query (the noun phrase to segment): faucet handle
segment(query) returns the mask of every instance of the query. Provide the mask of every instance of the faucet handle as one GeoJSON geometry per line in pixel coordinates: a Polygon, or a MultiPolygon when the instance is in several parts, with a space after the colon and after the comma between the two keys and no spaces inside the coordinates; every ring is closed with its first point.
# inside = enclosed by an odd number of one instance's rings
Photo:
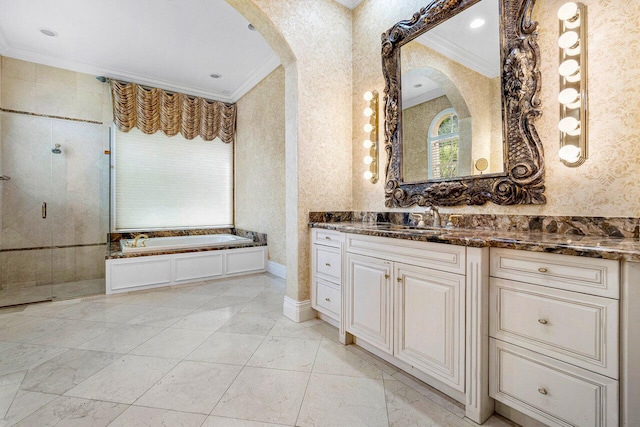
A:
{"type": "Polygon", "coordinates": [[[418,222],[417,227],[424,227],[425,225],[425,214],[423,213],[413,213],[413,212],[408,215],[412,218],[420,220],[418,222]]]}

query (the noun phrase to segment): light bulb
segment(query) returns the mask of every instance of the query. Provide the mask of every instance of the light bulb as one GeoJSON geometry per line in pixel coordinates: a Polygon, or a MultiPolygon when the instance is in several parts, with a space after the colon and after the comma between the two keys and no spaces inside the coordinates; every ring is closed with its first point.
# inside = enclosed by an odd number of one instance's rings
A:
{"type": "Polygon", "coordinates": [[[369,165],[370,164],[373,162],[373,158],[371,156],[367,155],[368,156],[365,156],[363,160],[365,164],[369,165]]]}
{"type": "Polygon", "coordinates": [[[368,123],[366,124],[365,124],[363,128],[365,132],[369,132],[368,133],[372,132],[374,128],[372,124],[368,123]]]}
{"type": "Polygon", "coordinates": [[[369,92],[365,92],[364,96],[364,100],[367,101],[367,102],[372,100],[373,98],[373,93],[368,91],[369,92]]]}
{"type": "Polygon", "coordinates": [[[571,144],[567,144],[562,147],[559,151],[559,157],[563,160],[569,163],[574,163],[578,161],[580,156],[581,150],[579,147],[571,144]]]}
{"type": "Polygon", "coordinates": [[[578,11],[578,7],[577,3],[573,2],[567,2],[559,8],[557,15],[559,20],[566,21],[571,20],[577,16],[578,11]]]}
{"type": "Polygon", "coordinates": [[[469,25],[470,28],[475,29],[482,27],[485,23],[485,20],[482,18],[477,18],[473,20],[469,25]]]}
{"type": "Polygon", "coordinates": [[[364,148],[370,149],[373,145],[373,143],[372,141],[367,139],[363,143],[364,148]]]}
{"type": "Polygon", "coordinates": [[[558,122],[558,127],[561,131],[570,135],[575,135],[575,131],[579,129],[578,128],[580,123],[576,118],[572,117],[566,117],[558,122]]]}
{"type": "Polygon", "coordinates": [[[363,173],[363,177],[368,180],[369,180],[373,177],[373,173],[370,171],[366,171],[363,173]]]}
{"type": "Polygon", "coordinates": [[[369,107],[368,107],[364,109],[364,116],[369,117],[371,117],[373,114],[373,109],[369,107]]]}
{"type": "Polygon", "coordinates": [[[579,36],[577,32],[573,31],[568,31],[560,36],[558,40],[558,44],[560,48],[565,49],[573,48],[577,45],[579,40],[579,36]]]}
{"type": "Polygon", "coordinates": [[[564,77],[567,81],[574,82],[579,81],[580,77],[579,70],[580,69],[579,64],[576,60],[568,59],[561,63],[558,69],[559,74],[564,77]]]}
{"type": "Polygon", "coordinates": [[[561,91],[558,96],[558,101],[562,104],[570,108],[575,108],[580,105],[574,105],[579,99],[579,94],[577,90],[573,88],[568,88],[561,91]]]}

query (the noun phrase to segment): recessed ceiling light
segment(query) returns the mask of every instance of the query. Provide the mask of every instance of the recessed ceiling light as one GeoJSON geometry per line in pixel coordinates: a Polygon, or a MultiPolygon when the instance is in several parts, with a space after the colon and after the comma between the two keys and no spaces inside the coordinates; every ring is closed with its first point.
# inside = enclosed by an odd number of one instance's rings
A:
{"type": "Polygon", "coordinates": [[[485,20],[482,18],[476,18],[469,24],[470,28],[474,29],[482,27],[485,24],[485,20]]]}
{"type": "Polygon", "coordinates": [[[423,87],[422,86],[422,84],[418,83],[419,84],[416,84],[412,87],[417,88],[423,87]]]}
{"type": "Polygon", "coordinates": [[[55,31],[50,29],[44,28],[40,28],[39,31],[43,34],[50,37],[57,37],[58,35],[59,34],[55,31]]]}
{"type": "Polygon", "coordinates": [[[222,75],[220,74],[214,73],[210,75],[211,78],[218,79],[222,77],[222,75]]]}
{"type": "Polygon", "coordinates": [[[252,31],[256,31],[256,29],[251,23],[249,24],[248,25],[248,29],[252,31]]]}

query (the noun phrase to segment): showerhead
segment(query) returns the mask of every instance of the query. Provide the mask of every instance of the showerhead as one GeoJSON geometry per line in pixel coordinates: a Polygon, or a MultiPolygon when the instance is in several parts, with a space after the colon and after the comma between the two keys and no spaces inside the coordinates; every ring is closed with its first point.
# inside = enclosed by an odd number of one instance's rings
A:
{"type": "Polygon", "coordinates": [[[61,154],[62,152],[61,148],[60,150],[61,145],[59,144],[55,144],[55,147],[50,151],[55,154],[61,154]]]}

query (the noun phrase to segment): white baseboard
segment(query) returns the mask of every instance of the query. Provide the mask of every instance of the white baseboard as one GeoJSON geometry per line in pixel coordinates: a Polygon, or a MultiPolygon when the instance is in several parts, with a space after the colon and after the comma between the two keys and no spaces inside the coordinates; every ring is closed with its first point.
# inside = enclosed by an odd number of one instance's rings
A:
{"type": "Polygon", "coordinates": [[[284,296],[283,309],[283,315],[295,322],[303,322],[312,319],[316,317],[316,312],[311,307],[311,300],[300,301],[296,301],[292,299],[287,296],[284,296]]]}
{"type": "Polygon", "coordinates": [[[267,272],[268,272],[274,275],[283,279],[286,279],[286,266],[272,261],[267,261],[267,272]]]}

